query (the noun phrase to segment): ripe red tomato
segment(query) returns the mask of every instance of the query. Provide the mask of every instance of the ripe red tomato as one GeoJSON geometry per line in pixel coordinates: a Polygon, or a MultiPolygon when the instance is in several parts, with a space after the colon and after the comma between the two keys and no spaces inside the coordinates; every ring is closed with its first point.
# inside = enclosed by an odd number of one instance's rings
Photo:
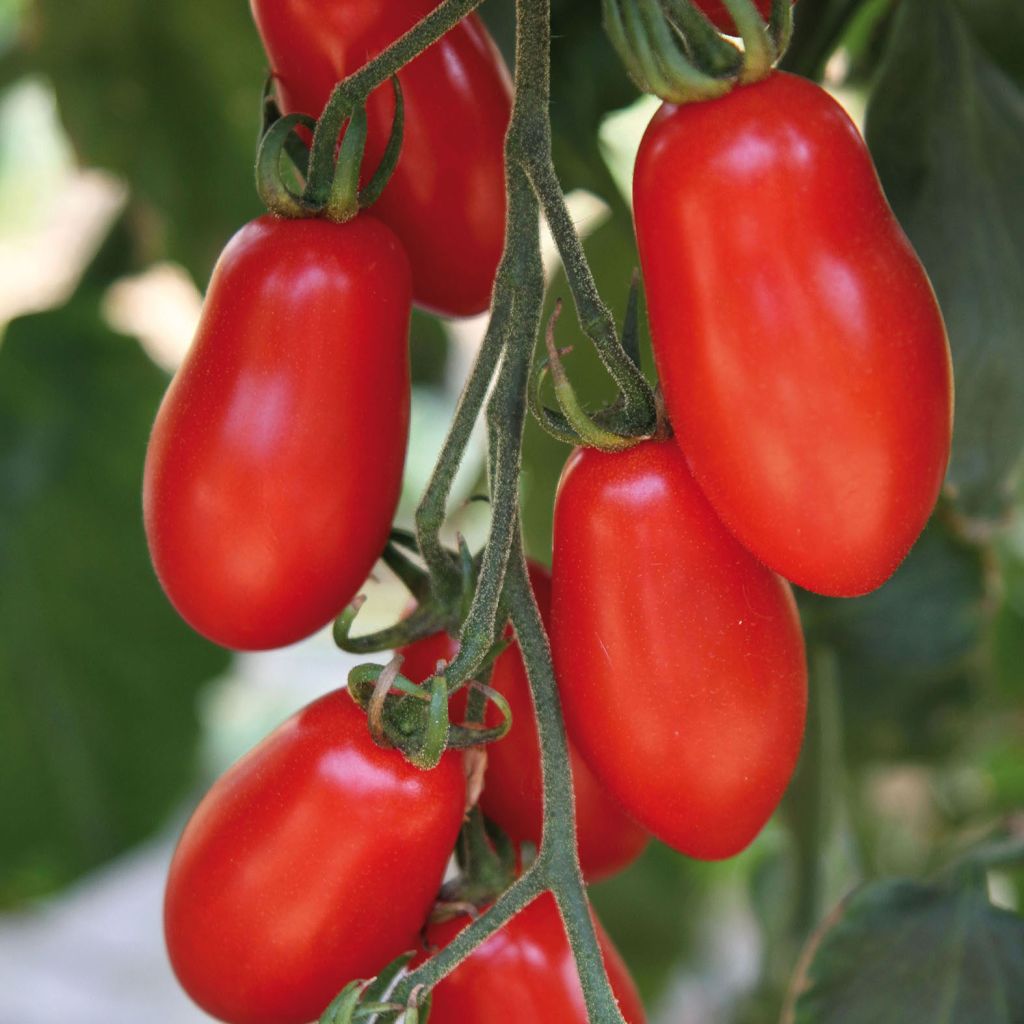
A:
{"type": "Polygon", "coordinates": [[[563,471],[555,504],[551,641],[569,731],[595,774],[634,818],[669,845],[693,857],[718,860],[739,852],[756,836],[780,800],[796,764],[804,730],[807,684],[802,634],[789,585],[754,559],[726,530],[694,482],[678,447],[671,442],[646,442],[619,454],[577,449],[563,471]]]}
{"type": "MultiPolygon", "coordinates": [[[[572,953],[553,896],[545,892],[484,943],[433,989],[429,1024],[586,1024],[588,1019],[572,953]]],[[[613,991],[627,1024],[643,1024],[646,1015],[629,972],[607,934],[595,919],[600,947],[613,991]]],[[[469,923],[465,917],[429,927],[426,938],[431,948],[443,948],[469,923]]],[[[416,966],[428,958],[422,953],[412,965],[416,966]]]]}
{"type": "Polygon", "coordinates": [[[365,717],[344,690],[338,690],[305,707],[235,764],[210,790],[187,825],[172,860],[165,897],[165,934],[171,962],[182,986],[201,1008],[230,1024],[303,1024],[316,1019],[349,980],[372,977],[397,956],[417,946],[419,931],[436,896],[462,821],[465,787],[461,756],[448,751],[435,769],[423,773],[407,763],[397,751],[378,748],[370,738],[365,717]]]}
{"type": "MultiPolygon", "coordinates": [[[[701,9],[717,28],[724,32],[731,33],[736,33],[735,24],[724,3],[720,0],[696,0],[697,6],[701,9]]],[[[756,6],[763,17],[767,19],[771,16],[772,0],[755,0],[756,6]]],[[[791,0],[794,4],[796,0],[791,0]]]]}
{"type": "Polygon", "coordinates": [[[664,105],[649,126],[639,152],[634,181],[635,216],[655,353],[670,419],[696,479],[716,510],[745,546],[773,569],[807,589],[831,596],[854,596],[875,589],[893,573],[921,532],[939,494],[950,451],[953,379],[943,322],[926,274],[887,204],[863,140],[842,108],[813,82],[776,72],[719,100],[680,107],[664,105]]]}
{"type": "MultiPolygon", "coordinates": [[[[513,726],[505,738],[488,746],[488,765],[480,804],[482,811],[516,842],[540,843],[543,813],[540,749],[528,679],[519,649],[514,645],[502,653],[494,665],[490,684],[508,700],[512,711],[513,726]]],[[[639,856],[648,841],[648,834],[627,816],[596,779],[570,741],[570,765],[573,777],[577,820],[578,848],[582,869],[588,881],[597,881],[620,871],[639,856]]],[[[439,659],[451,661],[458,650],[457,642],[443,632],[403,648],[403,675],[419,683],[433,675],[439,659]]],[[[545,624],[549,626],[551,585],[549,573],[537,564],[530,565],[531,581],[545,624]]],[[[465,699],[459,696],[453,701],[452,714],[457,721],[465,714],[465,699]]],[[[501,717],[493,704],[488,708],[487,725],[497,725],[501,717]]]]}
{"type": "MultiPolygon", "coordinates": [[[[373,212],[399,235],[411,261],[415,302],[448,317],[482,313],[488,306],[504,238],[505,198],[503,145],[511,109],[511,84],[502,59],[481,21],[472,14],[399,73],[406,109],[403,147],[397,169],[373,212]]],[[[276,77],[282,110],[319,116],[336,82],[353,73],[438,6],[435,0],[251,0],[252,11],[276,77]]],[[[393,119],[394,103],[390,84],[373,92],[368,107],[367,169],[375,168],[384,150],[393,119]]]]}
{"type": "Polygon", "coordinates": [[[194,344],[160,406],[147,452],[144,486],[145,525],[153,562],[163,587],[180,614],[198,631],[224,646],[249,650],[272,648],[298,641],[326,624],[342,610],[361,586],[386,542],[399,495],[408,427],[410,391],[407,339],[411,302],[408,264],[397,239],[384,225],[365,214],[346,224],[262,217],[243,228],[227,246],[214,271],[194,344]]]}

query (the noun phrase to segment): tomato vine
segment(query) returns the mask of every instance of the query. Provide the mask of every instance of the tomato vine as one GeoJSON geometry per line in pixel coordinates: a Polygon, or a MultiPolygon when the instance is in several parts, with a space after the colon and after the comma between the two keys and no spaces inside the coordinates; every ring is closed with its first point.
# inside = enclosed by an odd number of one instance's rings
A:
{"type": "MultiPolygon", "coordinates": [[[[445,671],[450,691],[464,685],[480,667],[505,627],[499,610],[507,609],[520,646],[532,690],[541,749],[544,804],[543,838],[537,860],[487,910],[433,957],[400,979],[390,998],[403,1005],[417,989],[427,990],[463,962],[481,943],[545,891],[553,892],[574,954],[590,1019],[595,1024],[619,1024],[623,1021],[605,971],[577,857],[569,753],[548,642],[530,584],[520,533],[519,480],[528,383],[544,295],[539,216],[543,212],[562,256],[581,323],[623,395],[616,425],[636,438],[650,434],[656,418],[654,394],[644,377],[622,347],[612,314],[601,299],[572,221],[552,162],[550,120],[550,0],[516,0],[515,96],[505,150],[508,199],[506,243],[495,283],[489,324],[475,363],[461,395],[451,428],[416,513],[417,543],[430,573],[433,596],[440,602],[455,600],[463,582],[441,539],[449,494],[476,420],[483,410],[488,430],[488,465],[492,518],[475,591],[461,632],[459,653],[445,671]]],[[[445,0],[430,16],[336,89],[324,114],[347,107],[355,96],[367,94],[478,5],[470,0],[445,0]]]]}

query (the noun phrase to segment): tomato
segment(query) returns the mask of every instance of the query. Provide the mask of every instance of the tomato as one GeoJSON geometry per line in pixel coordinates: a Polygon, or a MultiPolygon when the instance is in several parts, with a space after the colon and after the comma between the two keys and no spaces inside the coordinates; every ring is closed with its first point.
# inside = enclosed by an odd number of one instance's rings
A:
{"type": "Polygon", "coordinates": [[[653,346],[670,419],[697,481],[722,518],[749,550],[792,582],[828,596],[855,596],[875,589],[893,573],[919,535],[937,499],[949,456],[952,419],[952,369],[943,321],[927,276],[885,200],[866,146],[844,110],[816,84],[783,72],[717,100],[660,110],[648,128],[637,159],[634,186],[636,230],[647,290],[653,346]]]}
{"type": "Polygon", "coordinates": [[[460,755],[448,751],[435,769],[423,773],[406,762],[397,751],[378,748],[369,737],[366,718],[341,689],[306,706],[235,764],[210,790],[187,825],[171,862],[165,901],[165,934],[171,962],[182,986],[203,1009],[230,1024],[304,1024],[317,1018],[349,980],[372,977],[396,957],[417,946],[419,931],[436,896],[462,821],[466,782],[460,755]]]}
{"type": "MultiPolygon", "coordinates": [[[[730,33],[736,33],[736,28],[733,19],[722,0],[696,0],[696,4],[720,31],[730,33]]],[[[771,16],[772,0],[755,0],[756,5],[763,18],[767,19],[771,16]]],[[[794,4],[796,0],[791,0],[794,4]]]]}
{"type": "Polygon", "coordinates": [[[342,226],[319,220],[280,220],[266,215],[243,228],[228,245],[215,268],[193,346],[163,400],[151,436],[145,465],[144,512],[150,551],[159,579],[176,609],[196,630],[224,646],[249,650],[277,647],[303,639],[335,617],[358,591],[386,542],[400,491],[409,418],[410,390],[407,339],[411,305],[408,263],[396,238],[384,225],[365,214],[342,226]]]}
{"type": "MultiPolygon", "coordinates": [[[[406,109],[403,147],[397,170],[372,211],[396,232],[408,252],[413,273],[413,292],[416,303],[448,317],[482,313],[488,306],[504,238],[505,199],[503,146],[511,109],[511,83],[502,59],[481,21],[471,14],[399,73],[406,109]]],[[[276,77],[282,110],[319,116],[336,82],[353,73],[436,8],[436,0],[250,0],[254,17],[276,77]]],[[[373,92],[368,105],[368,136],[365,168],[375,169],[390,133],[395,102],[390,84],[373,92]]]]}
{"type": "MultiPolygon", "coordinates": [[[[513,841],[540,844],[543,815],[542,783],[539,742],[528,679],[519,649],[514,644],[500,655],[493,668],[491,684],[510,703],[514,723],[506,737],[488,746],[488,763],[480,806],[486,816],[499,825],[513,841]]],[[[573,778],[577,820],[578,848],[582,869],[588,881],[595,881],[620,871],[640,855],[649,837],[608,795],[570,742],[570,766],[573,778]]],[[[417,683],[431,677],[440,658],[450,662],[458,650],[457,642],[445,634],[439,634],[403,648],[403,674],[417,683]]],[[[551,582],[548,572],[537,564],[530,564],[530,578],[545,624],[549,623],[551,582]]],[[[465,714],[465,700],[456,697],[451,711],[457,721],[465,714]]],[[[487,723],[496,726],[501,720],[496,707],[489,705],[487,723]]]]}
{"type": "MultiPolygon", "coordinates": [[[[481,945],[433,990],[429,1024],[586,1024],[588,1019],[574,961],[553,896],[545,892],[481,945]]],[[[626,967],[610,939],[595,919],[599,943],[611,985],[627,1024],[643,1024],[645,1017],[638,993],[626,967]]],[[[443,948],[469,923],[465,917],[429,927],[426,938],[431,948],[443,948]]],[[[412,965],[416,966],[428,958],[422,953],[412,965]]]]}
{"type": "Polygon", "coordinates": [[[569,731],[594,773],[629,813],[661,840],[689,856],[715,860],[736,854],[752,841],[779,802],[797,763],[805,721],[807,680],[801,629],[789,585],[754,559],[723,526],[693,480],[676,444],[653,440],[616,454],[579,449],[570,456],[559,484],[555,505],[551,642],[569,731]]]}

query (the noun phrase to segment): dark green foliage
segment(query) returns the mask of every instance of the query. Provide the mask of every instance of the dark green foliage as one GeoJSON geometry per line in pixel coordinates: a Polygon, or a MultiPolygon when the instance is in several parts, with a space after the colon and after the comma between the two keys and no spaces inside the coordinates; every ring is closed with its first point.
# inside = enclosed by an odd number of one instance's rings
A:
{"type": "Polygon", "coordinates": [[[0,675],[0,892],[3,905],[59,887],[147,835],[164,820],[193,777],[197,727],[193,703],[199,685],[225,668],[228,656],[195,636],[167,604],[150,567],[141,522],[141,468],[147,434],[166,381],[133,340],[112,334],[99,315],[100,292],[90,277],[66,307],[11,323],[0,349],[0,675]]]}
{"type": "Polygon", "coordinates": [[[930,273],[947,322],[956,370],[956,426],[949,480],[957,490],[959,507],[973,517],[1001,518],[1010,510],[1012,477],[1024,448],[1024,292],[1019,285],[1024,277],[1024,98],[1019,79],[1024,26],[1019,2],[985,3],[968,19],[976,0],[905,0],[894,22],[888,56],[869,108],[867,136],[890,201],[930,273]],[[995,45],[1015,62],[1009,65],[1017,81],[996,60],[995,45]],[[985,46],[972,29],[974,22],[985,35],[985,46]]]}
{"type": "Polygon", "coordinates": [[[1020,1024],[1024,1019],[1024,920],[990,904],[983,884],[933,885],[894,879],[869,886],[854,894],[827,923],[805,976],[790,1021],[794,1024],[1020,1024]]]}

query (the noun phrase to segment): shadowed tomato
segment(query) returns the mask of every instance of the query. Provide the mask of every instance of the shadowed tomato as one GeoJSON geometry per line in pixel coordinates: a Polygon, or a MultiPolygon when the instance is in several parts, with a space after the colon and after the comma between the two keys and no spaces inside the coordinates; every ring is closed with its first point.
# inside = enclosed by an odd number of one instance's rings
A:
{"type": "MultiPolygon", "coordinates": [[[[545,892],[485,942],[433,989],[429,1024],[586,1024],[588,1018],[576,967],[553,896],[545,892]]],[[[627,1024],[644,1024],[645,1013],[629,971],[601,926],[595,919],[599,943],[611,986],[627,1024]]],[[[444,948],[469,922],[465,917],[429,927],[426,938],[431,948],[444,948]]],[[[422,953],[412,965],[416,966],[428,958],[422,953]]]]}
{"type": "MultiPolygon", "coordinates": [[[[528,679],[519,649],[514,645],[501,654],[493,668],[491,684],[510,704],[514,724],[505,738],[488,746],[488,762],[484,790],[480,802],[481,810],[516,842],[540,843],[543,815],[540,749],[528,679]]],[[[648,841],[647,833],[628,817],[608,795],[570,741],[570,765],[573,777],[577,820],[578,848],[582,869],[588,881],[595,881],[620,871],[639,856],[648,841]]],[[[403,675],[419,683],[433,675],[438,660],[452,661],[459,644],[446,634],[439,634],[403,648],[403,675]]],[[[550,575],[541,566],[530,564],[530,579],[546,626],[550,621],[550,575]]],[[[461,720],[465,713],[465,698],[460,694],[453,700],[452,719],[461,720]]],[[[489,704],[486,723],[493,726],[500,723],[500,712],[489,704]]]]}
{"type": "Polygon", "coordinates": [[[807,681],[801,630],[788,584],[755,560],[725,529],[691,477],[681,452],[673,442],[647,442],[614,455],[580,449],[572,454],[563,472],[555,504],[551,641],[569,732],[597,777],[632,816],[664,842],[693,857],[718,860],[740,852],[755,837],[780,801],[797,762],[805,721],[807,681]]]}
{"type": "Polygon", "coordinates": [[[399,955],[418,946],[418,934],[438,890],[463,817],[465,782],[461,756],[448,751],[434,770],[422,772],[407,763],[397,751],[378,748],[370,738],[365,717],[342,689],[307,705],[239,761],[210,789],[184,830],[170,867],[165,900],[165,934],[171,962],[184,989],[206,1011],[231,1024],[303,1024],[316,1019],[349,980],[372,977],[399,955]]]}
{"type": "Polygon", "coordinates": [[[397,238],[383,224],[364,214],[347,224],[262,217],[243,228],[229,243],[214,270],[194,344],[163,400],[152,432],[145,465],[144,506],[146,533],[155,569],[170,600],[192,628],[226,647],[251,650],[283,646],[308,636],[338,615],[363,583],[386,542],[400,490],[408,426],[410,395],[407,334],[411,306],[408,264],[397,238]]]}
{"type": "Polygon", "coordinates": [[[670,419],[697,481],[722,518],[749,550],[782,575],[805,588],[831,596],[856,596],[878,587],[893,573],[921,532],[937,499],[949,457],[952,415],[951,363],[942,318],[925,272],[887,204],[865,145],[844,110],[818,86],[797,76],[776,73],[719,100],[680,107],[664,105],[650,124],[637,157],[634,189],[637,236],[645,277],[654,350],[670,419]]]}
{"type": "MultiPolygon", "coordinates": [[[[418,304],[448,317],[482,313],[488,306],[504,237],[505,202],[503,145],[511,109],[511,85],[502,59],[481,21],[471,14],[399,73],[405,104],[404,140],[398,167],[372,212],[396,231],[408,253],[413,274],[413,296],[418,304]]],[[[252,10],[275,74],[281,109],[319,117],[336,82],[355,72],[437,7],[435,0],[251,0],[252,10]]],[[[394,104],[391,86],[386,84],[370,95],[365,169],[373,171],[383,153],[393,121],[394,104]]]]}
{"type": "MultiPolygon", "coordinates": [[[[729,33],[736,33],[736,28],[733,19],[722,0],[695,0],[696,4],[720,30],[729,33]]],[[[764,18],[767,19],[771,16],[772,0],[755,0],[756,7],[764,18]]]]}

